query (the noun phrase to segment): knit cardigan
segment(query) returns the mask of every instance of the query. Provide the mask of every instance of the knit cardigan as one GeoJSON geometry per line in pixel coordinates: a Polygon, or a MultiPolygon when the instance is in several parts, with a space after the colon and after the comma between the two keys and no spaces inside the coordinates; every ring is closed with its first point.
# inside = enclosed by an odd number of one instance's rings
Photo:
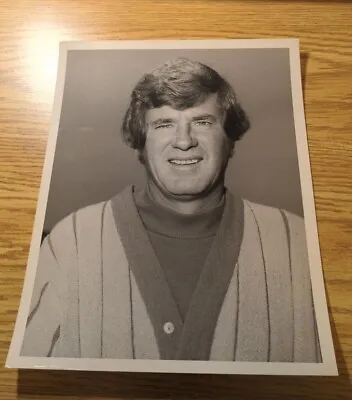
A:
{"type": "Polygon", "coordinates": [[[67,217],[57,225],[43,243],[40,253],[32,299],[21,354],[26,356],[51,357],[130,359],[196,359],[201,360],[315,362],[321,361],[313,306],[303,219],[287,212],[228,196],[225,212],[198,286],[185,321],[181,320],[166,281],[139,216],[133,198],[133,188],[129,187],[114,199],[86,207],[67,217]],[[221,267],[229,253],[235,261],[230,269],[221,267]],[[165,323],[172,322],[173,332],[165,332],[165,323]],[[228,221],[228,215],[235,215],[235,221],[228,221]],[[229,246],[228,238],[233,238],[233,247],[229,246]],[[235,207],[235,213],[228,212],[230,207],[235,207]]]}

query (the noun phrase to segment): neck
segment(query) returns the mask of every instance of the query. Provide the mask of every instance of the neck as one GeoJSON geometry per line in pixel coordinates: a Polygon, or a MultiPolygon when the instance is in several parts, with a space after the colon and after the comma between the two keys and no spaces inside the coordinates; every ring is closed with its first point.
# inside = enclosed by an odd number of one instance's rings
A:
{"type": "Polygon", "coordinates": [[[164,207],[166,207],[178,213],[186,215],[192,215],[212,209],[218,206],[221,202],[225,193],[225,189],[223,184],[211,192],[206,195],[202,197],[186,198],[179,198],[175,197],[167,196],[151,183],[149,182],[147,186],[150,195],[153,200],[158,204],[164,207]]]}

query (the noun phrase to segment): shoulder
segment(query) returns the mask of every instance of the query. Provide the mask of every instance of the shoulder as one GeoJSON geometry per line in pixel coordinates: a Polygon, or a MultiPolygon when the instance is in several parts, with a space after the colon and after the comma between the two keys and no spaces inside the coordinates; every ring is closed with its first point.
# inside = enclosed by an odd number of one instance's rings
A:
{"type": "Polygon", "coordinates": [[[244,226],[251,231],[257,230],[261,238],[271,241],[278,244],[286,241],[290,244],[291,250],[295,252],[299,249],[305,252],[307,247],[305,225],[304,218],[286,210],[259,204],[244,199],[244,226]]]}
{"type": "Polygon", "coordinates": [[[72,212],[57,223],[48,235],[51,241],[60,243],[63,242],[73,241],[77,242],[80,237],[92,236],[96,233],[100,233],[104,224],[107,220],[112,221],[112,203],[118,201],[125,202],[131,189],[127,188],[111,199],[89,205],[72,212]]]}
{"type": "Polygon", "coordinates": [[[300,216],[288,211],[283,209],[260,204],[247,200],[243,200],[245,211],[247,208],[247,212],[250,212],[258,222],[266,223],[272,226],[272,224],[283,223],[289,228],[293,228],[296,230],[300,230],[304,231],[304,219],[300,216]]]}
{"type": "Polygon", "coordinates": [[[93,224],[96,220],[96,217],[101,216],[105,207],[111,200],[102,202],[86,206],[75,211],[70,213],[56,224],[52,230],[50,234],[51,237],[57,234],[63,234],[67,233],[76,229],[77,222],[81,222],[82,220],[89,221],[93,224]]]}
{"type": "Polygon", "coordinates": [[[67,251],[70,247],[72,251],[77,248],[77,244],[83,241],[90,237],[93,237],[101,233],[103,224],[111,209],[111,200],[105,201],[89,205],[72,212],[57,223],[47,237],[53,249],[62,249],[67,247],[67,251]]]}
{"type": "Polygon", "coordinates": [[[280,246],[289,247],[289,251],[292,261],[300,259],[299,264],[306,264],[308,259],[306,233],[304,218],[286,210],[254,203],[244,199],[245,217],[247,212],[247,225],[252,224],[252,230],[256,229],[261,239],[262,243],[270,243],[278,249],[280,246]]]}

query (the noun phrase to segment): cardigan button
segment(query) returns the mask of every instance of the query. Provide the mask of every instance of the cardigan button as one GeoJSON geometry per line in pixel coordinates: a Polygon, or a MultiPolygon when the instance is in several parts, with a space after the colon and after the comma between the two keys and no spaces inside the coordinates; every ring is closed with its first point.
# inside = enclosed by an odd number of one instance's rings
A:
{"type": "Polygon", "coordinates": [[[167,334],[171,334],[173,333],[175,329],[174,325],[170,322],[166,322],[164,325],[164,332],[167,334]]]}

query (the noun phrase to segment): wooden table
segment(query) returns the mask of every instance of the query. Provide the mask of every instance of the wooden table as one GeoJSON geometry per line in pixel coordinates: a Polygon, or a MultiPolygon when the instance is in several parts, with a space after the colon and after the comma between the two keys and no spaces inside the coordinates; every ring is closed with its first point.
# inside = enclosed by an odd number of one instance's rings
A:
{"type": "Polygon", "coordinates": [[[122,1],[114,0],[95,1],[53,0],[0,0],[0,252],[1,256],[0,281],[1,306],[0,311],[0,357],[3,366],[11,337],[20,298],[38,193],[52,106],[59,41],[66,40],[185,38],[275,38],[299,37],[301,41],[305,105],[321,247],[332,326],[340,373],[340,377],[324,378],[301,377],[191,376],[117,374],[0,370],[0,399],[56,399],[65,394],[68,399],[139,398],[201,398],[302,399],[351,399],[352,349],[352,134],[352,36],[352,3],[348,1],[301,1],[159,0],[122,1]]]}

